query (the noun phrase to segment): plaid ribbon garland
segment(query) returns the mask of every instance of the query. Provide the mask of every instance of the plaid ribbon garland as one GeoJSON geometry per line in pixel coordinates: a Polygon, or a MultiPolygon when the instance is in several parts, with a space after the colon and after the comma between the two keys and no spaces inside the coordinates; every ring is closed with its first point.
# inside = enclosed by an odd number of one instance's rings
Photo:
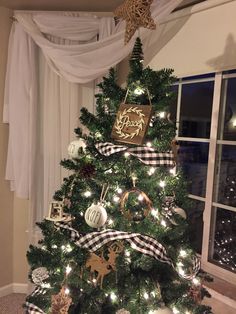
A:
{"type": "Polygon", "coordinates": [[[29,314],[47,314],[37,306],[31,303],[27,302],[25,303],[26,313],[29,314]]]}
{"type": "MultiPolygon", "coordinates": [[[[124,240],[128,242],[133,249],[143,254],[148,255],[155,258],[155,259],[168,264],[175,269],[175,267],[171,259],[167,255],[165,247],[155,239],[149,236],[136,233],[132,233],[114,230],[111,229],[102,231],[92,232],[85,235],[79,234],[79,232],[72,228],[66,223],[62,222],[55,222],[55,226],[69,231],[71,239],[77,246],[84,248],[93,253],[106,244],[112,241],[120,240],[124,240]]],[[[197,274],[200,269],[200,261],[197,257],[193,257],[193,264],[191,273],[187,273],[179,275],[183,278],[187,280],[192,280],[197,274]]]]}
{"type": "Polygon", "coordinates": [[[138,234],[140,233],[130,233],[121,231],[111,230],[106,230],[99,232],[92,232],[85,235],[80,235],[77,231],[70,227],[66,223],[60,222],[55,223],[56,226],[70,231],[70,236],[73,242],[78,246],[86,249],[91,252],[95,252],[100,248],[111,241],[122,240],[129,242],[132,248],[142,253],[153,257],[158,260],[167,263],[173,267],[172,261],[167,257],[166,251],[163,245],[153,238],[149,236],[138,234]]]}
{"type": "Polygon", "coordinates": [[[130,148],[126,146],[120,145],[115,145],[112,143],[107,142],[105,143],[100,142],[100,143],[95,144],[96,149],[100,152],[99,153],[107,157],[113,154],[124,151],[128,152],[131,155],[136,157],[143,163],[147,165],[154,166],[175,166],[174,155],[173,151],[167,152],[163,152],[163,153],[155,151],[156,150],[150,147],[145,147],[141,146],[130,148]]]}

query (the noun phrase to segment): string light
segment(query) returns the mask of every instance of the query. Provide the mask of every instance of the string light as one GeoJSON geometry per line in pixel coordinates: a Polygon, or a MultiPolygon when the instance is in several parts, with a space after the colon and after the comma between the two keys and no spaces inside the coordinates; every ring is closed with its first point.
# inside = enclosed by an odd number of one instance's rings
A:
{"type": "Polygon", "coordinates": [[[73,249],[70,244],[67,244],[66,246],[66,250],[69,254],[73,249]]]}
{"type": "Polygon", "coordinates": [[[152,148],[152,143],[151,142],[147,142],[146,145],[146,146],[150,148],[151,146],[152,148]]]}
{"type": "Polygon", "coordinates": [[[164,188],[166,185],[165,181],[162,181],[162,179],[159,183],[160,187],[164,188]]]}
{"type": "Polygon", "coordinates": [[[67,264],[66,269],[66,275],[68,275],[71,271],[72,269],[69,264],[68,266],[67,264]]]}
{"type": "Polygon", "coordinates": [[[121,188],[118,187],[116,191],[117,191],[118,194],[121,194],[123,192],[121,188]]]}
{"type": "Polygon", "coordinates": [[[89,191],[85,191],[84,194],[84,196],[88,198],[89,197],[92,195],[91,191],[87,190],[89,191]]]}
{"type": "Polygon", "coordinates": [[[67,287],[65,290],[65,294],[67,294],[67,296],[70,292],[70,291],[67,287]]]}
{"type": "Polygon", "coordinates": [[[178,309],[175,307],[173,307],[173,313],[175,314],[179,314],[180,313],[178,309]]]}
{"type": "Polygon", "coordinates": [[[97,280],[95,278],[91,281],[95,284],[97,283],[97,280]]]}
{"type": "Polygon", "coordinates": [[[158,210],[153,208],[151,211],[151,215],[156,218],[158,217],[158,210]]]}
{"type": "Polygon", "coordinates": [[[53,250],[54,249],[57,249],[58,248],[57,245],[53,244],[55,245],[52,245],[53,250]]]}
{"type": "Polygon", "coordinates": [[[114,302],[117,298],[116,294],[115,294],[113,291],[110,295],[111,300],[114,302]]]}
{"type": "Polygon", "coordinates": [[[161,225],[165,227],[167,226],[167,225],[166,221],[162,219],[161,221],[161,225]]]}
{"type": "Polygon", "coordinates": [[[134,90],[134,94],[139,95],[140,95],[144,93],[144,89],[140,88],[142,87],[138,87],[134,90]]]}
{"type": "Polygon", "coordinates": [[[125,256],[130,257],[130,253],[127,249],[125,252],[125,256]]]}
{"type": "Polygon", "coordinates": [[[125,152],[124,154],[125,158],[127,158],[131,155],[130,154],[129,152],[125,152]]]}
{"type": "Polygon", "coordinates": [[[159,116],[161,119],[165,118],[166,113],[163,111],[164,112],[159,112],[159,116]]]}
{"type": "Polygon", "coordinates": [[[119,202],[120,198],[119,197],[115,195],[113,198],[114,202],[117,202],[115,203],[119,202]]]}
{"type": "Polygon", "coordinates": [[[195,277],[195,279],[194,277],[192,281],[194,285],[199,285],[200,284],[200,280],[195,277]]]}
{"type": "Polygon", "coordinates": [[[148,300],[149,298],[149,296],[147,292],[143,292],[145,293],[143,295],[144,299],[148,300]]]}
{"type": "Polygon", "coordinates": [[[148,175],[150,175],[150,176],[155,173],[156,169],[153,167],[151,167],[148,171],[148,175]]]}
{"type": "Polygon", "coordinates": [[[139,194],[138,199],[139,201],[143,201],[144,199],[144,198],[142,194],[139,194]]]}
{"type": "Polygon", "coordinates": [[[186,251],[181,249],[179,254],[180,254],[181,257],[186,257],[187,256],[187,252],[186,251]]]}

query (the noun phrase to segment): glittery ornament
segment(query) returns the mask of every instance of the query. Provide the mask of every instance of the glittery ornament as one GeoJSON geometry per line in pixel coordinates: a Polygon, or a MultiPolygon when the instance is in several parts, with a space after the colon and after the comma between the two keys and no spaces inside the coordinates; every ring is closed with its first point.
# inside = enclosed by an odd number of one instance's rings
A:
{"type": "Polygon", "coordinates": [[[134,34],[136,30],[140,27],[142,27],[150,29],[155,29],[156,27],[155,23],[152,17],[151,16],[150,7],[153,1],[154,0],[125,0],[123,4],[121,5],[114,11],[114,15],[119,18],[126,20],[125,44],[127,44],[134,34]]]}
{"type": "Polygon", "coordinates": [[[48,277],[49,279],[49,273],[47,269],[48,268],[42,267],[38,267],[40,268],[37,268],[32,271],[32,276],[31,274],[32,280],[34,283],[34,284],[38,285],[42,285],[43,281],[47,279],[48,277]]]}
{"type": "Polygon", "coordinates": [[[72,299],[66,294],[66,290],[65,287],[62,287],[62,288],[58,294],[56,295],[52,295],[51,300],[52,300],[51,307],[51,314],[68,314],[68,311],[70,306],[72,302],[72,299]]]}

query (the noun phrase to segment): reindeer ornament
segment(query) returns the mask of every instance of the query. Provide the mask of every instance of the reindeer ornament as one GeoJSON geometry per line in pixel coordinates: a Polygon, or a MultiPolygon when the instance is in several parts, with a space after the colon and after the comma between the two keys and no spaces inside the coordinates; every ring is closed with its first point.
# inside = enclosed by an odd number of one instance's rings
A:
{"type": "Polygon", "coordinates": [[[90,269],[91,276],[93,273],[97,273],[96,284],[96,285],[100,285],[100,288],[102,288],[103,282],[104,277],[110,273],[112,271],[116,271],[116,259],[118,256],[124,249],[123,243],[119,242],[117,243],[113,243],[108,249],[108,259],[104,258],[103,253],[102,251],[101,256],[100,256],[94,253],[91,253],[87,261],[85,267],[90,269]]]}

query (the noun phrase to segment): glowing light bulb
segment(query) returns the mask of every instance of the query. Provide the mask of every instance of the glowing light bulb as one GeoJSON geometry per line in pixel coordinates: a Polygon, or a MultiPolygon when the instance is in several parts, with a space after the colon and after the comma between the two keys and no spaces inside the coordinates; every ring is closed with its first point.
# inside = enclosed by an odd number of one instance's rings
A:
{"type": "Polygon", "coordinates": [[[147,292],[146,291],[143,295],[144,299],[148,300],[149,298],[149,296],[147,292]]]}
{"type": "Polygon", "coordinates": [[[193,282],[194,285],[199,285],[200,284],[200,280],[197,278],[193,278],[192,282],[193,282]]]}
{"type": "Polygon", "coordinates": [[[181,257],[186,257],[187,256],[187,252],[186,251],[181,249],[179,254],[180,254],[181,257]]]}
{"type": "Polygon", "coordinates": [[[151,146],[152,148],[152,143],[151,142],[147,142],[146,145],[146,146],[150,148],[151,146]]]}
{"type": "Polygon", "coordinates": [[[85,197],[90,197],[92,195],[91,191],[87,190],[89,191],[85,191],[84,194],[85,197]]]}
{"type": "Polygon", "coordinates": [[[143,94],[144,92],[144,90],[140,87],[138,87],[134,90],[134,94],[139,95],[143,94]]]}
{"type": "Polygon", "coordinates": [[[52,245],[52,248],[55,249],[57,248],[57,245],[52,245]]]}
{"type": "Polygon", "coordinates": [[[65,248],[65,245],[62,245],[61,248],[63,250],[65,250],[66,246],[65,248]]]}
{"type": "Polygon", "coordinates": [[[151,167],[148,171],[148,175],[150,175],[150,176],[155,173],[156,169],[153,167],[151,167]]]}
{"type": "Polygon", "coordinates": [[[65,290],[65,294],[67,294],[67,296],[70,292],[70,291],[67,287],[65,290]]]}
{"type": "Polygon", "coordinates": [[[68,266],[67,264],[66,268],[66,272],[67,276],[71,271],[72,269],[69,264],[68,266]]]}
{"type": "Polygon", "coordinates": [[[127,158],[131,155],[130,154],[129,152],[125,152],[124,154],[125,158],[127,158]]]}
{"type": "Polygon", "coordinates": [[[120,194],[123,192],[121,188],[117,188],[117,193],[120,194]]]}
{"type": "Polygon", "coordinates": [[[151,211],[151,215],[156,218],[158,217],[158,210],[153,208],[151,211]]]}
{"type": "Polygon", "coordinates": [[[138,199],[139,201],[143,201],[144,199],[144,198],[142,194],[139,194],[138,199]]]}
{"type": "Polygon", "coordinates": [[[165,181],[162,181],[162,179],[159,183],[160,187],[164,188],[166,185],[165,181]]]}
{"type": "Polygon", "coordinates": [[[151,294],[154,298],[156,295],[157,294],[153,291],[152,290],[151,294]]]}
{"type": "Polygon", "coordinates": [[[165,227],[167,226],[167,224],[165,220],[161,220],[161,225],[165,227]]]}
{"type": "Polygon", "coordinates": [[[159,113],[159,117],[162,119],[165,118],[166,113],[164,111],[159,113]]]}
{"type": "Polygon", "coordinates": [[[185,275],[185,271],[181,268],[179,268],[179,271],[178,271],[181,276],[184,276],[185,275]]]}
{"type": "Polygon", "coordinates": [[[69,254],[73,249],[69,243],[66,247],[66,250],[69,254]]]}
{"type": "Polygon", "coordinates": [[[130,253],[127,249],[125,252],[125,256],[130,257],[130,253]]]}
{"type": "Polygon", "coordinates": [[[111,225],[115,222],[111,219],[108,220],[108,225],[111,225]]]}
{"type": "Polygon", "coordinates": [[[119,197],[115,195],[113,198],[114,202],[117,202],[115,203],[119,202],[120,198],[119,197]]]}
{"type": "Polygon", "coordinates": [[[97,283],[97,280],[95,278],[91,281],[95,284],[97,283]]]}
{"type": "Polygon", "coordinates": [[[173,307],[173,313],[175,314],[179,314],[180,313],[178,309],[175,307],[173,307]]]}
{"type": "Polygon", "coordinates": [[[114,301],[118,298],[117,297],[115,293],[113,291],[110,295],[111,300],[114,301]]]}
{"type": "Polygon", "coordinates": [[[173,175],[176,175],[176,167],[173,168],[168,171],[173,175]]]}

